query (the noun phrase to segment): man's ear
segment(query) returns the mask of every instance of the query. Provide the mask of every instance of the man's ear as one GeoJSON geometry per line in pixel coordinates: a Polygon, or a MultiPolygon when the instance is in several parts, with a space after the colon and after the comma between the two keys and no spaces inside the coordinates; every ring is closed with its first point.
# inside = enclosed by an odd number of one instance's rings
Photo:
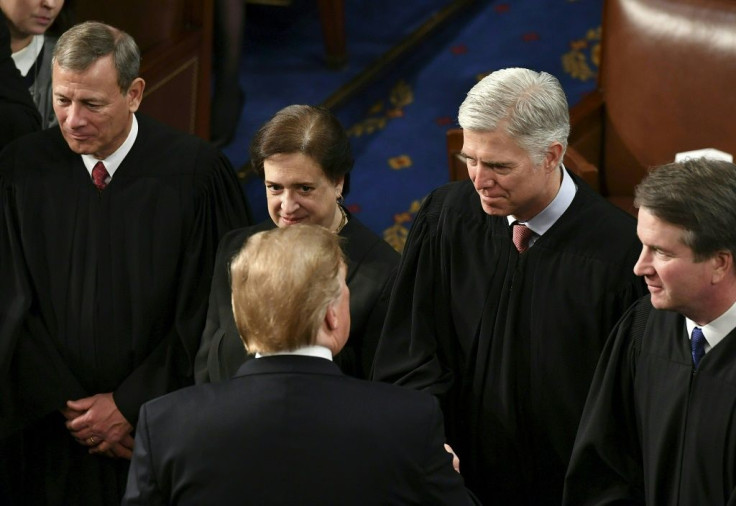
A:
{"type": "Polygon", "coordinates": [[[327,308],[325,315],[324,322],[326,326],[329,331],[334,331],[338,326],[338,317],[336,309],[334,304],[330,304],[327,308]]]}
{"type": "Polygon", "coordinates": [[[134,79],[127,91],[125,95],[128,102],[128,106],[131,113],[133,113],[137,111],[139,107],[142,100],[145,87],[145,81],[139,77],[134,79]]]}
{"type": "Polygon", "coordinates": [[[710,260],[713,266],[712,283],[716,283],[728,276],[734,276],[733,254],[728,250],[722,250],[717,252],[710,260]]]}
{"type": "Polygon", "coordinates": [[[558,167],[562,161],[563,151],[563,147],[561,143],[555,141],[550,144],[547,149],[545,153],[544,162],[544,167],[545,171],[550,172],[558,167]]]}

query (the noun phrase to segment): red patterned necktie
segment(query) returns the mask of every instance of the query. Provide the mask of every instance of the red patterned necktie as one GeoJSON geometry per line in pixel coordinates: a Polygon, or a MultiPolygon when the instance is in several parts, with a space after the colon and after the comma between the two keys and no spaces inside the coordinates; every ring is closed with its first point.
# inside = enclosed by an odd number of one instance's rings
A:
{"type": "Polygon", "coordinates": [[[105,189],[107,185],[106,179],[110,176],[102,161],[98,161],[93,168],[91,173],[94,185],[101,191],[105,189]]]}
{"type": "Polygon", "coordinates": [[[529,247],[529,241],[535,233],[524,224],[520,223],[514,223],[512,231],[512,240],[517,249],[520,253],[524,253],[529,247]]]}

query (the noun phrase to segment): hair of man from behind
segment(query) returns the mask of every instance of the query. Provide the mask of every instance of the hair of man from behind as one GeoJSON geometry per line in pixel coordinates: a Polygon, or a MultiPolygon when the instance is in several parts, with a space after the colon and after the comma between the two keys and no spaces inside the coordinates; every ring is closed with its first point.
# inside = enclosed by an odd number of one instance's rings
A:
{"type": "Polygon", "coordinates": [[[652,169],[636,188],[634,204],[636,208],[644,208],[659,219],[684,229],[683,241],[693,252],[696,261],[704,260],[719,251],[728,250],[736,257],[736,178],[736,165],[725,161],[705,158],[695,158],[663,165],[652,169]]]}
{"type": "Polygon", "coordinates": [[[293,350],[313,344],[329,306],[341,296],[341,288],[339,274],[340,268],[345,262],[339,236],[320,226],[299,224],[258,233],[250,237],[231,262],[232,304],[236,325],[249,353],[270,353],[293,350]]]}
{"type": "Polygon", "coordinates": [[[280,110],[260,128],[252,140],[250,148],[251,165],[260,178],[264,178],[264,161],[273,155],[301,153],[313,159],[318,163],[329,180],[335,182],[345,175],[342,195],[347,196],[349,189],[349,173],[352,169],[354,162],[351,145],[346,132],[337,118],[327,109],[321,106],[301,105],[290,105],[280,110]]]}
{"type": "Polygon", "coordinates": [[[117,83],[123,94],[128,90],[131,84],[139,75],[141,58],[140,51],[134,39],[127,33],[104,23],[93,21],[88,21],[74,26],[62,34],[55,47],[52,62],[58,64],[61,68],[77,72],[83,72],[100,58],[111,55],[117,72],[117,83]]]}
{"type": "Polygon", "coordinates": [[[554,142],[559,142],[563,147],[563,156],[570,130],[568,103],[563,89],[557,78],[548,73],[522,68],[508,68],[495,71],[478,82],[469,92],[459,109],[458,120],[461,128],[475,131],[494,131],[501,126],[525,150],[536,164],[541,163],[549,145],[554,142]]]}

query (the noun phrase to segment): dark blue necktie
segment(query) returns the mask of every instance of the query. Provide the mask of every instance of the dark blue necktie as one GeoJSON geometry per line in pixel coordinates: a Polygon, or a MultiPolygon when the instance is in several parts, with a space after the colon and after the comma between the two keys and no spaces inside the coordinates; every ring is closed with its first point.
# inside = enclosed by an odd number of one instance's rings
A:
{"type": "Polygon", "coordinates": [[[700,327],[694,327],[692,332],[691,339],[691,351],[694,368],[697,369],[699,363],[705,353],[705,347],[706,341],[702,331],[700,327]]]}

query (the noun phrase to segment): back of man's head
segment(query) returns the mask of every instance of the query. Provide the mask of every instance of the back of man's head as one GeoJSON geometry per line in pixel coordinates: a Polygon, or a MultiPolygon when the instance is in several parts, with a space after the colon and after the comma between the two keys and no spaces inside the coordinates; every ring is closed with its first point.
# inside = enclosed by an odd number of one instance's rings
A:
{"type": "Polygon", "coordinates": [[[329,305],[340,297],[341,289],[339,274],[344,261],[339,236],[319,226],[313,225],[295,225],[254,234],[231,262],[232,303],[236,325],[249,353],[270,353],[293,350],[314,343],[329,305]]]}
{"type": "Polygon", "coordinates": [[[118,74],[117,79],[118,85],[123,93],[127,91],[133,81],[138,77],[141,58],[139,49],[133,38],[129,34],[111,26],[95,21],[88,21],[74,26],[62,34],[55,47],[52,62],[62,68],[76,72],[82,72],[100,58],[111,55],[118,74]]]}
{"type": "Polygon", "coordinates": [[[736,257],[736,173],[736,165],[725,161],[703,158],[696,158],[664,165],[652,169],[636,188],[634,205],[638,208],[643,208],[659,219],[684,229],[683,243],[692,249],[696,260],[708,258],[718,251],[729,250],[736,257]]]}
{"type": "Polygon", "coordinates": [[[466,98],[460,106],[458,118],[460,126],[464,129],[483,132],[503,128],[530,156],[536,163],[540,163],[549,145],[554,142],[559,142],[565,149],[570,129],[568,104],[563,90],[558,80],[550,74],[523,68],[508,68],[495,71],[476,84],[468,93],[466,98]]]}

